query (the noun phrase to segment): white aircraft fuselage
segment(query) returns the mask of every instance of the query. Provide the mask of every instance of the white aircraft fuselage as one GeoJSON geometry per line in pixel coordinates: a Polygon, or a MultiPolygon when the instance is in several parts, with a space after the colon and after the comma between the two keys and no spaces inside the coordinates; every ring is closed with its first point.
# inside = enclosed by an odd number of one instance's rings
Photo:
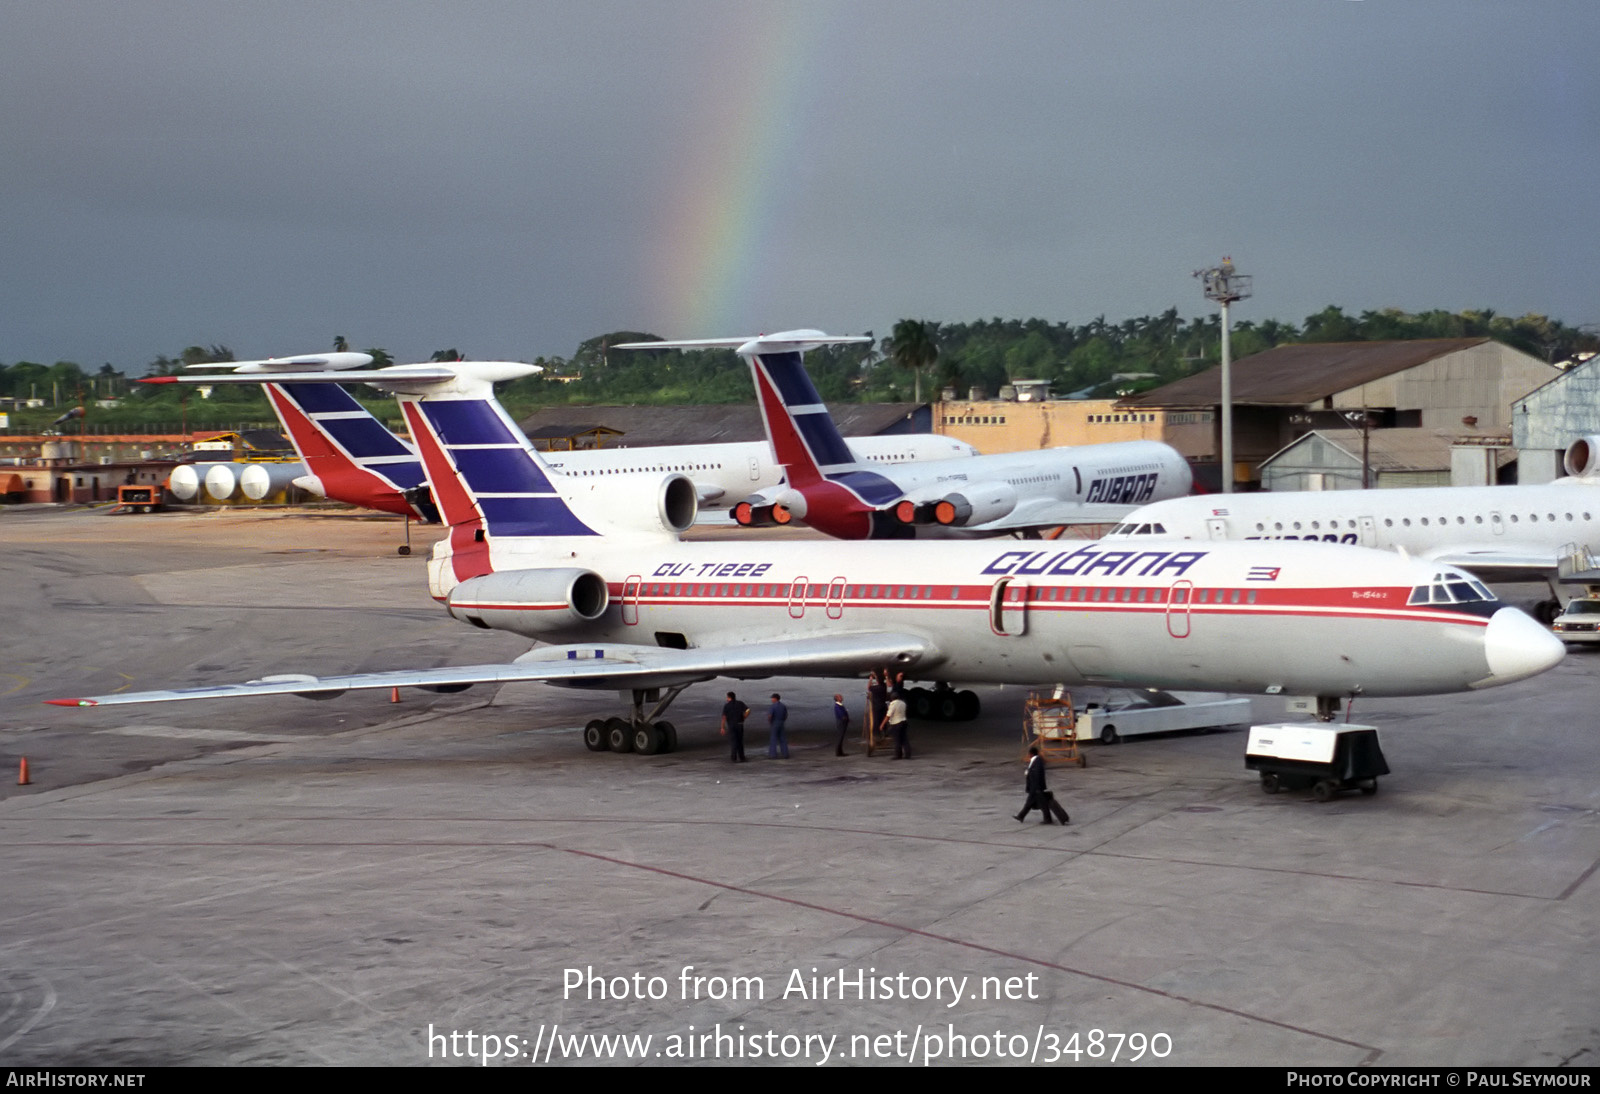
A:
{"type": "MultiPolygon", "coordinates": [[[[682,473],[694,481],[702,508],[723,508],[753,492],[776,488],[784,479],[783,467],[774,461],[771,445],[764,440],[693,445],[597,449],[540,453],[544,462],[555,472],[579,480],[621,474],[682,473]]],[[[917,465],[924,462],[941,463],[978,456],[976,448],[962,441],[932,434],[912,434],[846,438],[850,450],[865,464],[917,465]]]]}
{"type": "Polygon", "coordinates": [[[1328,696],[1433,694],[1503,684],[1543,670],[1560,659],[1559,644],[1520,611],[1500,605],[1487,590],[1454,571],[1394,555],[1315,544],[1153,544],[1147,549],[1100,542],[1017,546],[988,541],[898,543],[891,547],[836,541],[797,543],[623,542],[602,538],[587,542],[562,541],[558,560],[545,545],[496,540],[488,555],[493,573],[457,581],[450,541],[438,543],[430,568],[430,590],[458,619],[555,643],[597,641],[693,648],[734,648],[812,634],[913,635],[919,654],[900,666],[913,679],[963,682],[1096,684],[1328,696]],[[594,619],[572,615],[567,585],[557,582],[543,598],[525,576],[558,564],[563,571],[593,573],[604,590],[604,610],[594,619]],[[1427,590],[1453,583],[1463,599],[1433,602],[1427,590]]]}
{"type": "Polygon", "coordinates": [[[1309,540],[1403,551],[1464,567],[1481,575],[1506,578],[1539,577],[1552,573],[1567,548],[1600,542],[1600,480],[1570,478],[1539,486],[1441,487],[1303,492],[1274,492],[1186,497],[1153,503],[1133,512],[1106,536],[1107,541],[1136,542],[1163,536],[1194,540],[1309,540]]]}

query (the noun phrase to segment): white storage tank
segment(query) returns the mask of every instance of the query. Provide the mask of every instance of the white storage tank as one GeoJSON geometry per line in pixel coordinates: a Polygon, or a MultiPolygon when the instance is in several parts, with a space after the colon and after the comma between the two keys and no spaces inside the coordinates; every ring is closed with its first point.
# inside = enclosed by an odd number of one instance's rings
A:
{"type": "Polygon", "coordinates": [[[210,467],[205,474],[204,487],[207,495],[218,502],[231,500],[236,495],[239,485],[239,476],[243,469],[242,465],[234,463],[219,463],[210,467]]]}
{"type": "Polygon", "coordinates": [[[197,500],[210,470],[220,465],[208,462],[181,465],[174,469],[169,477],[167,488],[177,500],[186,502],[197,500]]]}
{"type": "Polygon", "coordinates": [[[239,476],[239,486],[245,498],[252,501],[258,501],[279,494],[294,484],[294,480],[307,474],[304,464],[297,463],[255,463],[245,466],[239,476]]]}

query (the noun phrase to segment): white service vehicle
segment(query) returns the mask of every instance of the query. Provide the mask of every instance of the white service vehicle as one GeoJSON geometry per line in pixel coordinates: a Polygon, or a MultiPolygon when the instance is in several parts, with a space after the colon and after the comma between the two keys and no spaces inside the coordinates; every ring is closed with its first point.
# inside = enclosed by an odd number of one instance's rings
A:
{"type": "Polygon", "coordinates": [[[1248,698],[1218,699],[1205,698],[1211,693],[1188,693],[1193,699],[1187,699],[1178,694],[1156,690],[1132,692],[1108,698],[1104,703],[1089,703],[1077,716],[1074,733],[1077,740],[1098,740],[1107,745],[1114,744],[1126,737],[1153,733],[1197,729],[1201,730],[1247,723],[1251,717],[1251,702],[1248,698]]]}
{"type": "Polygon", "coordinates": [[[1553,622],[1552,629],[1557,637],[1568,643],[1600,643],[1600,597],[1590,597],[1572,599],[1563,611],[1553,622]]]}

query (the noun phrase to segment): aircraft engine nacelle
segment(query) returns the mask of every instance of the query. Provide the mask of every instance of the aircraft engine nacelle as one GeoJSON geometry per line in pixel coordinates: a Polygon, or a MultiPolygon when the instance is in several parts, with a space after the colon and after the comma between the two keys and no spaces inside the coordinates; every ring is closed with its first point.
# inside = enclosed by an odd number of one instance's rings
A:
{"type": "Polygon", "coordinates": [[[747,496],[732,506],[728,512],[733,520],[742,527],[770,527],[777,524],[775,513],[775,495],[766,491],[762,491],[747,496]]]}
{"type": "Polygon", "coordinates": [[[600,619],[609,605],[609,590],[603,577],[582,567],[500,571],[468,579],[452,587],[445,602],[451,616],[485,629],[504,630],[530,637],[545,637],[575,625],[600,619]]]}
{"type": "Polygon", "coordinates": [[[1016,506],[1017,496],[1015,488],[1004,482],[975,484],[958,493],[953,493],[933,504],[932,513],[935,522],[942,525],[960,527],[979,525],[1008,516],[1016,506]]]}
{"type": "Polygon", "coordinates": [[[1569,476],[1582,477],[1600,474],[1600,436],[1590,435],[1578,439],[1567,448],[1564,458],[1564,467],[1569,476]]]}
{"type": "Polygon", "coordinates": [[[698,513],[698,492],[692,480],[683,474],[673,473],[658,478],[642,475],[620,475],[615,478],[603,477],[592,487],[595,505],[601,507],[605,521],[620,529],[644,531],[660,529],[679,534],[692,526],[698,513]]]}

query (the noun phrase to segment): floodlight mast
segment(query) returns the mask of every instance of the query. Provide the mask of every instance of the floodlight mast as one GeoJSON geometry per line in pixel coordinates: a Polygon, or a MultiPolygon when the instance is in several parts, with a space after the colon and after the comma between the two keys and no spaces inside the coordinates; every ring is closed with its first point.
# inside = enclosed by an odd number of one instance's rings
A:
{"type": "Polygon", "coordinates": [[[1201,279],[1205,297],[1220,304],[1221,340],[1221,488],[1224,493],[1233,493],[1234,477],[1229,304],[1252,296],[1251,286],[1252,276],[1237,274],[1230,257],[1225,256],[1219,266],[1194,271],[1194,276],[1201,279]]]}

